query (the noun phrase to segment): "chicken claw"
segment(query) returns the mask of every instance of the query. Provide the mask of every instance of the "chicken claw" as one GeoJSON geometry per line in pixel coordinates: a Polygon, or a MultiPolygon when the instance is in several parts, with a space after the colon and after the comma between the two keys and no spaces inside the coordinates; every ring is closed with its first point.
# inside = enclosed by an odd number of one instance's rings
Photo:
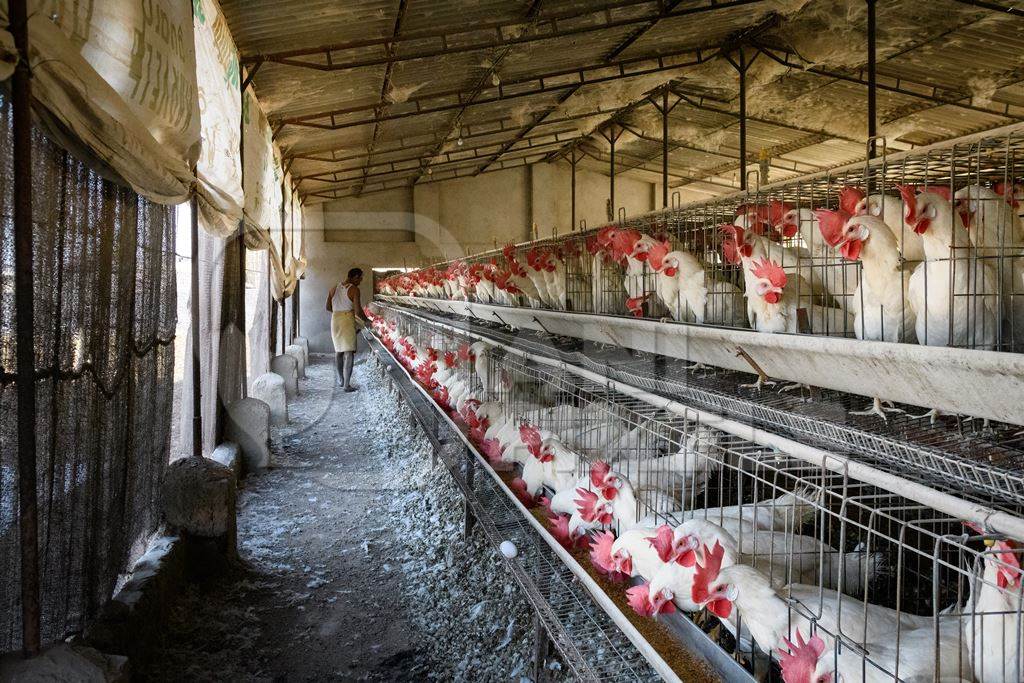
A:
{"type": "Polygon", "coordinates": [[[886,412],[899,413],[906,412],[901,409],[895,407],[891,401],[882,401],[880,398],[874,397],[872,406],[866,410],[858,411],[849,411],[849,415],[876,415],[884,421],[887,421],[886,412]],[[889,407],[882,406],[887,403],[889,407]]]}

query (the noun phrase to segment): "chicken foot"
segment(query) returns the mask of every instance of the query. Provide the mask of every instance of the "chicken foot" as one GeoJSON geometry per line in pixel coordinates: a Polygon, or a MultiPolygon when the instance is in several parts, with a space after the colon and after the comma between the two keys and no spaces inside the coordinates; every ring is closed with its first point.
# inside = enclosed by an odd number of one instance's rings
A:
{"type": "Polygon", "coordinates": [[[876,415],[885,421],[887,421],[886,413],[901,413],[906,412],[901,409],[895,407],[892,401],[884,401],[878,397],[874,397],[872,407],[861,411],[849,411],[849,415],[876,415]],[[889,404],[887,407],[882,404],[889,404]]]}

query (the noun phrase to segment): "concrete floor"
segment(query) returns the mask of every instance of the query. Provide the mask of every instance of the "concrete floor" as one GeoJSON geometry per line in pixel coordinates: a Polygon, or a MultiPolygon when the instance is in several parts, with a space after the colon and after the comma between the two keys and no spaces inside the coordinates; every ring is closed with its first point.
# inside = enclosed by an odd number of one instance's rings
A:
{"type": "Polygon", "coordinates": [[[184,597],[162,653],[137,674],[148,680],[423,680],[432,667],[416,629],[404,617],[400,572],[383,571],[378,551],[398,543],[397,532],[374,514],[382,501],[412,490],[396,473],[387,451],[392,425],[372,397],[382,391],[367,376],[365,363],[356,368],[355,381],[363,390],[348,395],[334,387],[332,366],[323,361],[311,365],[300,396],[289,404],[290,425],[273,431],[274,469],[245,479],[239,498],[239,549],[243,564],[234,575],[209,586],[197,587],[184,597]]]}

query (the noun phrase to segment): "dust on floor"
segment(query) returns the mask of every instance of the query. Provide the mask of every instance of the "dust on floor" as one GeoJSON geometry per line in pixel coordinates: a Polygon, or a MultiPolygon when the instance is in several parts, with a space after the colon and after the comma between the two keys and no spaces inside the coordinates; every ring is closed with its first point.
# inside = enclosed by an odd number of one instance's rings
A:
{"type": "MultiPolygon", "coordinates": [[[[428,447],[411,426],[408,415],[365,361],[356,366],[355,379],[361,390],[348,395],[335,387],[332,366],[327,360],[311,363],[299,397],[289,404],[290,425],[273,431],[274,469],[246,478],[239,496],[239,552],[243,562],[228,577],[189,589],[176,609],[161,651],[135,673],[142,680],[231,680],[276,681],[329,680],[410,681],[434,680],[519,681],[531,671],[533,641],[529,608],[496,552],[478,534],[462,539],[460,496],[442,466],[431,469],[428,447]]],[[[557,661],[551,661],[552,678],[563,678],[557,661]]]]}

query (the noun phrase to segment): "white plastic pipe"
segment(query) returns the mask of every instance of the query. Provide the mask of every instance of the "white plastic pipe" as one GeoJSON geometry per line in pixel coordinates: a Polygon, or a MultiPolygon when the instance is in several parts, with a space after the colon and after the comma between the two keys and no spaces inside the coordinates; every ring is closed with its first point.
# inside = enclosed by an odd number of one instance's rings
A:
{"type": "Polygon", "coordinates": [[[523,351],[490,338],[455,326],[436,322],[402,309],[393,309],[404,315],[478,339],[536,363],[565,370],[585,379],[610,387],[623,394],[684,417],[698,416],[700,421],[728,433],[766,447],[773,448],[804,461],[840,474],[847,474],[852,478],[907,498],[956,518],[977,524],[988,531],[1004,534],[1012,538],[1024,540],[1024,519],[980,504],[970,502],[881,470],[839,454],[807,445],[724,417],[719,414],[688,406],[684,404],[611,379],[579,367],[523,351]]]}

